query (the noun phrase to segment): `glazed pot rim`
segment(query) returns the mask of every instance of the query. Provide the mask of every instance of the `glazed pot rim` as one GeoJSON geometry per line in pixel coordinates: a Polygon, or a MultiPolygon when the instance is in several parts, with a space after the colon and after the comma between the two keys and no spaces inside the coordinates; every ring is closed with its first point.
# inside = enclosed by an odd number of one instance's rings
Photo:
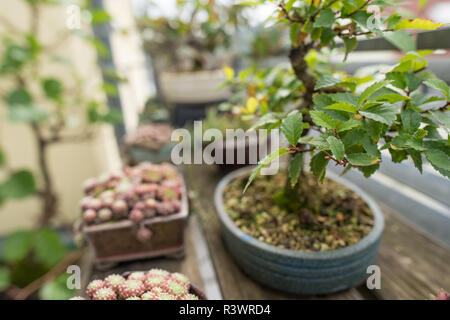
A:
{"type": "Polygon", "coordinates": [[[231,218],[226,211],[223,201],[223,192],[225,187],[233,180],[244,175],[248,174],[253,170],[254,166],[249,166],[233,171],[222,178],[216,188],[214,196],[214,200],[216,208],[223,226],[225,227],[237,237],[256,249],[267,251],[273,254],[280,255],[289,258],[295,258],[307,260],[324,260],[340,258],[352,255],[363,250],[379,240],[384,228],[384,217],[379,207],[371,197],[357,186],[345,179],[332,172],[327,172],[327,177],[334,181],[342,184],[356,193],[368,204],[374,215],[374,225],[369,234],[355,244],[342,248],[321,252],[307,252],[300,250],[294,250],[279,248],[261,241],[249,235],[244,232],[234,224],[231,218]]]}

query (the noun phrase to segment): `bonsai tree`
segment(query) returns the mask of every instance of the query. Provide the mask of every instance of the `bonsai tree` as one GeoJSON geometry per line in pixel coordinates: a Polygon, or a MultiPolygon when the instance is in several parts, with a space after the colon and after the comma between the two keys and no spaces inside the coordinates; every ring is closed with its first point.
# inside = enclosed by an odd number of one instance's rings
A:
{"type": "MultiPolygon", "coordinates": [[[[38,164],[38,171],[34,172],[25,168],[16,168],[9,162],[5,153],[0,148],[0,169],[2,173],[0,184],[0,205],[9,200],[19,200],[29,197],[37,197],[40,201],[40,213],[35,230],[13,232],[3,242],[0,263],[0,291],[8,289],[8,296],[18,299],[25,299],[42,287],[41,297],[55,298],[55,291],[67,295],[64,276],[50,282],[81,256],[79,252],[68,253],[69,249],[57,232],[49,228],[51,220],[58,214],[58,196],[49,166],[49,149],[56,144],[80,142],[90,139],[94,133],[92,123],[109,122],[120,120],[119,116],[88,93],[93,88],[85,88],[83,81],[70,61],[57,55],[55,51],[71,34],[69,29],[62,33],[59,39],[53,43],[44,43],[40,40],[42,23],[41,13],[45,6],[54,5],[50,0],[26,0],[30,16],[30,26],[28,30],[24,30],[2,15],[0,22],[5,30],[1,35],[0,50],[0,78],[4,84],[0,92],[1,97],[5,104],[7,118],[10,122],[26,125],[32,133],[35,141],[38,164]],[[87,125],[78,126],[78,133],[68,134],[66,129],[70,127],[75,132],[73,122],[82,114],[86,119],[87,125]],[[44,62],[49,66],[59,65],[59,73],[51,74],[49,70],[41,67],[44,62]],[[72,76],[73,81],[63,82],[61,73],[72,76]]],[[[107,21],[108,14],[101,10],[95,10],[87,5],[86,9],[91,11],[94,24],[107,21]]],[[[107,54],[99,41],[88,34],[81,33],[89,42],[94,44],[101,54],[107,54]]],[[[110,87],[104,85],[97,93],[103,88],[111,93],[110,87]]]]}
{"type": "MultiPolygon", "coordinates": [[[[236,31],[238,25],[243,25],[245,20],[241,13],[240,5],[226,5],[220,4],[213,0],[190,0],[176,2],[176,14],[172,17],[166,17],[162,16],[154,18],[147,16],[139,18],[138,23],[143,35],[145,49],[159,62],[163,61],[165,65],[178,71],[194,71],[210,69],[221,67],[215,57],[232,47],[232,38],[236,31]]],[[[149,1],[149,12],[154,11],[158,8],[156,1],[149,1]]]]}
{"type": "MultiPolygon", "coordinates": [[[[305,153],[311,153],[310,170],[319,181],[324,181],[328,162],[344,168],[344,173],[353,168],[360,170],[367,178],[379,169],[382,161],[381,152],[388,149],[394,163],[411,158],[418,170],[422,171],[422,154],[436,170],[446,177],[450,177],[450,148],[448,144],[450,92],[448,85],[434,76],[427,68],[426,56],[432,54],[432,50],[414,50],[415,44],[412,36],[403,30],[407,29],[432,30],[444,25],[423,19],[404,19],[396,12],[386,17],[377,15],[372,3],[382,10],[390,4],[385,1],[347,0],[303,1],[276,1],[277,9],[273,18],[278,23],[284,23],[289,26],[291,43],[289,58],[292,69],[279,79],[277,92],[270,91],[271,86],[251,85],[259,78],[249,71],[243,71],[236,78],[230,71],[228,84],[245,85],[253,89],[248,91],[250,98],[258,99],[258,106],[245,110],[246,115],[251,114],[258,120],[254,127],[279,128],[289,143],[289,147],[279,149],[262,160],[252,173],[245,187],[244,192],[262,169],[278,157],[289,155],[287,194],[293,185],[301,191],[303,171],[303,157],[305,153]],[[326,57],[341,42],[345,48],[345,57],[356,48],[360,37],[383,36],[406,53],[389,72],[376,74],[376,80],[372,77],[359,78],[338,70],[326,57]],[[439,95],[428,96],[419,91],[423,85],[438,91],[439,95]]],[[[303,191],[309,198],[316,197],[309,184],[303,191]]],[[[251,1],[252,5],[263,1],[251,1]]]]}

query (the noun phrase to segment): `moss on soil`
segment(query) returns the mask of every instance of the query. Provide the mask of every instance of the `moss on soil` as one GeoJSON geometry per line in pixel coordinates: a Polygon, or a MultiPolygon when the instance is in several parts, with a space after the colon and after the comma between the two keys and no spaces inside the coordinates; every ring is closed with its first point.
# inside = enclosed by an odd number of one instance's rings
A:
{"type": "Polygon", "coordinates": [[[224,188],[224,199],[226,210],[236,225],[246,233],[262,241],[280,248],[307,251],[326,251],[348,246],[356,243],[370,232],[374,223],[373,213],[365,202],[355,193],[341,184],[327,179],[319,185],[313,176],[306,174],[300,182],[304,185],[300,189],[306,189],[315,192],[306,197],[300,190],[295,198],[299,201],[287,200],[283,192],[286,182],[286,174],[279,174],[274,176],[258,176],[243,195],[242,191],[247,181],[248,176],[237,178],[224,188]],[[301,203],[308,203],[303,200],[312,196],[316,203],[315,209],[301,203]],[[304,188],[305,184],[309,188],[304,188]]]}

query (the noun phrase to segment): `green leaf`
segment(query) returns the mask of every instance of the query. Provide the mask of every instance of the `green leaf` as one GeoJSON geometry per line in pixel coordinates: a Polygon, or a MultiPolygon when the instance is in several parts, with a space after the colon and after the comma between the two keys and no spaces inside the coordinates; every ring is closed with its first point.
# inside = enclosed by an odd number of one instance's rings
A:
{"type": "Polygon", "coordinates": [[[437,169],[443,169],[447,171],[450,171],[450,157],[444,152],[440,150],[434,149],[429,149],[424,152],[427,159],[432,165],[434,167],[437,169]]]}
{"type": "Polygon", "coordinates": [[[18,262],[26,257],[30,252],[32,248],[33,242],[33,237],[31,232],[24,231],[20,231],[12,234],[7,237],[3,245],[3,260],[8,263],[13,264],[18,262]]]}
{"type": "Polygon", "coordinates": [[[354,119],[350,119],[350,120],[344,122],[338,125],[338,132],[343,132],[361,126],[362,122],[359,120],[354,119]]]}
{"type": "Polygon", "coordinates": [[[329,74],[323,74],[318,80],[315,86],[316,91],[318,89],[320,89],[326,87],[332,86],[338,83],[340,83],[340,80],[336,78],[329,74]]]}
{"type": "Polygon", "coordinates": [[[301,23],[294,23],[290,25],[289,35],[291,41],[295,48],[298,44],[298,37],[301,25],[299,24],[301,23]]]}
{"type": "Polygon", "coordinates": [[[296,0],[289,0],[287,1],[285,7],[287,12],[288,10],[288,13],[291,9],[296,0]]]}
{"type": "Polygon", "coordinates": [[[333,136],[331,136],[327,138],[327,142],[329,143],[331,151],[337,160],[341,160],[344,158],[345,152],[344,144],[340,140],[333,136]]]}
{"type": "Polygon", "coordinates": [[[6,156],[3,150],[1,148],[0,151],[0,168],[4,166],[6,162],[6,156]]]}
{"type": "Polygon", "coordinates": [[[392,85],[400,89],[405,89],[406,87],[406,79],[404,75],[404,73],[400,72],[393,71],[386,74],[386,79],[390,80],[392,85]]]}
{"type": "Polygon", "coordinates": [[[3,197],[17,199],[21,199],[30,195],[34,193],[36,188],[35,180],[33,174],[29,171],[23,170],[12,173],[4,183],[0,185],[0,193],[3,197]]]}
{"type": "Polygon", "coordinates": [[[32,98],[30,94],[27,90],[20,88],[13,91],[9,94],[7,98],[7,102],[9,106],[31,106],[32,102],[32,98]]]}
{"type": "Polygon", "coordinates": [[[299,153],[294,156],[294,157],[289,163],[288,171],[290,179],[291,186],[293,186],[297,183],[298,179],[299,176],[302,169],[303,161],[303,153],[299,153]]]}
{"type": "Polygon", "coordinates": [[[349,53],[357,48],[357,41],[356,37],[348,38],[350,37],[348,37],[343,38],[343,39],[345,46],[345,54],[344,61],[346,61],[349,53]]]}
{"type": "Polygon", "coordinates": [[[321,127],[326,127],[324,128],[332,129],[336,128],[337,123],[336,122],[330,115],[323,111],[313,110],[310,113],[312,119],[315,124],[321,127]]]}
{"type": "Polygon", "coordinates": [[[395,28],[393,29],[397,30],[406,29],[428,30],[434,30],[438,28],[449,24],[447,23],[436,23],[431,20],[427,19],[421,19],[417,18],[415,19],[405,19],[396,24],[395,28]]]}
{"type": "MultiPolygon", "coordinates": [[[[333,98],[331,99],[337,102],[342,102],[350,104],[354,106],[356,106],[358,101],[358,97],[355,95],[351,93],[335,93],[327,96],[333,98]]],[[[326,103],[325,106],[330,104],[331,103],[326,103]]]]}
{"type": "Polygon", "coordinates": [[[62,84],[61,83],[58,79],[52,78],[46,78],[48,79],[43,79],[41,84],[44,92],[47,98],[51,99],[56,101],[61,99],[62,88],[62,84]]]}
{"type": "Polygon", "coordinates": [[[407,151],[411,157],[416,168],[422,173],[422,156],[421,152],[418,151],[413,149],[408,149],[407,151]]]}
{"type": "Polygon", "coordinates": [[[48,117],[48,113],[45,111],[34,107],[22,105],[16,105],[9,108],[8,117],[10,121],[15,122],[40,122],[46,120],[48,117]]]}
{"type": "Polygon", "coordinates": [[[39,263],[49,268],[53,267],[55,265],[64,257],[66,253],[66,249],[58,233],[50,229],[40,229],[36,234],[34,240],[34,252],[39,263]]]}
{"type": "Polygon", "coordinates": [[[300,138],[303,131],[303,127],[302,116],[296,109],[295,111],[290,113],[283,121],[281,126],[281,130],[284,135],[291,145],[295,146],[297,143],[299,138],[300,138]]]}
{"type": "Polygon", "coordinates": [[[5,267],[0,266],[0,292],[9,287],[9,286],[11,282],[11,275],[9,269],[8,269],[5,267]]]}
{"type": "Polygon", "coordinates": [[[376,165],[367,166],[363,166],[359,168],[363,173],[365,178],[368,178],[378,170],[380,166],[379,164],[374,164],[376,165]]]}
{"type": "Polygon", "coordinates": [[[261,160],[257,166],[252,172],[251,176],[250,176],[246,185],[243,191],[244,194],[245,192],[251,183],[259,173],[261,169],[265,167],[273,161],[283,155],[289,152],[287,148],[282,148],[280,149],[275,151],[268,155],[263,159],[261,160]]]}
{"type": "Polygon", "coordinates": [[[361,94],[358,100],[358,107],[362,105],[367,99],[377,91],[389,84],[391,82],[386,80],[384,81],[376,82],[364,90],[361,94]]]}
{"type": "Polygon", "coordinates": [[[405,77],[407,85],[408,88],[410,93],[416,90],[420,85],[422,81],[421,79],[417,77],[414,73],[410,72],[406,73],[405,72],[405,77]]]}
{"type": "Polygon", "coordinates": [[[360,114],[368,118],[385,124],[390,125],[394,122],[397,113],[396,106],[394,105],[385,104],[380,106],[375,106],[363,111],[360,111],[360,114]]]}
{"type": "Polygon", "coordinates": [[[326,8],[326,9],[321,10],[319,14],[314,23],[314,27],[318,28],[319,27],[328,27],[332,26],[335,20],[335,16],[333,11],[329,8],[326,8]]]}
{"type": "Polygon", "coordinates": [[[424,84],[431,88],[432,88],[441,92],[445,95],[447,99],[450,99],[450,89],[448,85],[443,81],[439,79],[430,79],[425,81],[424,80],[424,84]]]}
{"type": "Polygon", "coordinates": [[[402,112],[401,115],[402,122],[404,127],[408,133],[412,134],[418,130],[421,122],[421,118],[420,114],[416,111],[411,109],[407,109],[402,112]]]}
{"type": "Polygon", "coordinates": [[[42,300],[67,300],[73,297],[75,292],[72,290],[68,289],[67,284],[67,280],[69,276],[68,274],[62,274],[53,280],[44,284],[39,291],[39,298],[42,300]]]}
{"type": "Polygon", "coordinates": [[[353,165],[360,166],[368,166],[376,164],[380,160],[379,158],[374,156],[367,153],[356,153],[352,154],[348,154],[347,157],[348,161],[353,165]]]}
{"type": "Polygon", "coordinates": [[[381,155],[381,154],[376,143],[372,142],[372,141],[369,136],[365,135],[361,140],[361,142],[365,151],[369,154],[376,157],[380,157],[381,155]]]}
{"type": "Polygon", "coordinates": [[[324,152],[320,152],[315,155],[312,158],[310,162],[311,171],[321,183],[324,180],[326,172],[326,167],[329,161],[330,160],[326,158],[325,159],[326,155],[324,152]]]}
{"type": "Polygon", "coordinates": [[[416,49],[416,43],[413,37],[409,34],[403,31],[396,31],[394,32],[385,33],[384,32],[383,37],[388,41],[404,52],[415,51],[416,49]]]}
{"type": "Polygon", "coordinates": [[[355,106],[348,103],[343,102],[339,102],[326,107],[325,109],[339,110],[348,112],[352,113],[356,113],[357,109],[355,106]]]}

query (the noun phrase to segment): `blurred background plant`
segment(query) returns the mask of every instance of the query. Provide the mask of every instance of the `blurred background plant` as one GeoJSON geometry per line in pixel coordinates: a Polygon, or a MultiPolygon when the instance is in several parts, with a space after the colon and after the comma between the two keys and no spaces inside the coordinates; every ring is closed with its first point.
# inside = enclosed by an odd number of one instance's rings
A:
{"type": "MultiPolygon", "coordinates": [[[[72,62],[54,53],[55,49],[63,45],[68,38],[76,36],[83,38],[95,48],[100,56],[109,55],[108,49],[92,35],[78,30],[72,33],[68,28],[60,35],[57,41],[50,43],[42,42],[40,30],[44,22],[41,13],[46,7],[59,5],[57,1],[43,0],[24,0],[28,7],[30,24],[28,29],[24,30],[3,17],[0,21],[8,32],[1,33],[0,54],[0,78],[6,85],[1,90],[0,94],[7,107],[6,114],[9,122],[28,126],[36,142],[37,149],[38,171],[22,168],[16,168],[8,162],[7,156],[0,148],[0,168],[3,172],[0,187],[0,205],[12,200],[20,200],[33,196],[40,200],[39,217],[34,230],[13,232],[3,241],[0,253],[0,291],[5,290],[6,296],[18,299],[26,299],[40,289],[40,297],[46,299],[68,297],[72,295],[65,285],[65,275],[59,276],[67,266],[80,258],[81,252],[76,250],[72,242],[62,238],[61,232],[51,228],[51,221],[59,212],[59,198],[49,166],[49,148],[58,144],[82,142],[93,138],[98,123],[115,123],[122,120],[119,112],[110,109],[98,99],[99,93],[104,92],[108,95],[114,94],[113,88],[106,83],[96,90],[86,87],[85,82],[72,62]],[[50,66],[54,64],[64,67],[66,73],[71,75],[71,81],[64,81],[59,74],[52,74],[50,66]],[[69,127],[73,133],[67,135],[66,131],[69,127]],[[45,62],[47,68],[41,68],[45,62]]],[[[93,25],[109,22],[110,18],[107,12],[93,7],[90,1],[85,1],[83,9],[90,13],[93,25]]]]}
{"type": "MultiPolygon", "coordinates": [[[[236,33],[238,27],[245,25],[246,20],[241,13],[241,6],[236,4],[222,4],[214,0],[176,0],[176,13],[170,16],[161,15],[156,17],[146,15],[139,18],[138,22],[144,41],[144,49],[161,64],[174,71],[189,71],[208,70],[221,67],[223,61],[231,58],[229,53],[233,46],[232,38],[236,33]]],[[[147,12],[158,12],[158,6],[157,1],[149,1],[147,12]]]]}

